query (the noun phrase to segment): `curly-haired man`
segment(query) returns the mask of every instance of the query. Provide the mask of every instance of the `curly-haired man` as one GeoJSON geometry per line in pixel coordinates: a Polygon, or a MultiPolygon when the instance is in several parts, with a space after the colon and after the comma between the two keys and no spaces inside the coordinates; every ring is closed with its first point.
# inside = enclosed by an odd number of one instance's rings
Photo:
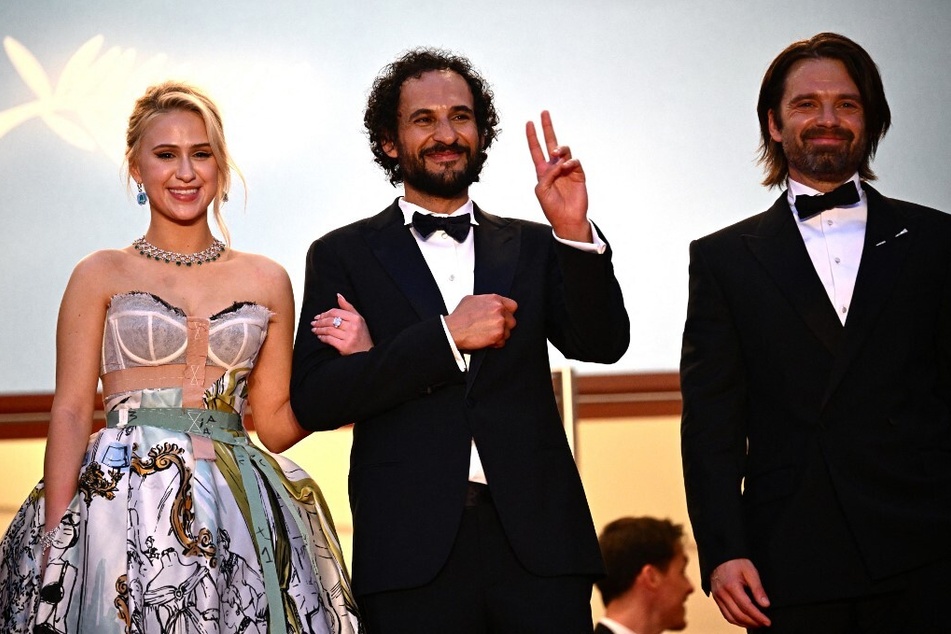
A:
{"type": "Polygon", "coordinates": [[[557,141],[548,113],[542,113],[544,149],[530,122],[526,134],[537,177],[536,193],[549,224],[507,219],[485,213],[469,199],[468,187],[477,180],[499,121],[488,85],[464,58],[437,49],[412,50],[385,68],[371,90],[365,120],[374,156],[394,184],[403,183],[404,195],[379,214],[334,231],[313,243],[308,255],[305,288],[293,370],[292,403],[303,427],[327,430],[354,422],[349,491],[354,518],[353,578],[355,591],[369,632],[592,632],[590,598],[593,578],[603,572],[599,548],[579,475],[566,440],[552,389],[547,344],[549,340],[569,358],[614,363],[628,347],[629,323],[606,243],[587,218],[587,193],[582,165],[557,141]]]}

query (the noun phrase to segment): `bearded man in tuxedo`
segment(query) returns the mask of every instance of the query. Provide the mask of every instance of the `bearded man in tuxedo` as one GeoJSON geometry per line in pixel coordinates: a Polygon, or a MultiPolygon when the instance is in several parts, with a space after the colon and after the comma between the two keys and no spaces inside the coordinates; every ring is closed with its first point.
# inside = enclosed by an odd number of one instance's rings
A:
{"type": "Polygon", "coordinates": [[[593,579],[603,571],[597,540],[580,478],[566,439],[553,392],[547,346],[549,341],[570,358],[611,364],[627,350],[630,326],[606,241],[588,219],[585,174],[568,147],[558,144],[549,114],[542,112],[543,148],[531,122],[525,129],[537,179],[535,191],[548,224],[502,218],[483,211],[469,199],[469,186],[478,179],[499,122],[488,85],[465,58],[440,50],[416,49],[398,58],[375,80],[364,118],[374,155],[394,185],[403,183],[405,194],[376,215],[334,231],[314,242],[307,256],[306,281],[293,365],[292,404],[302,426],[319,431],[354,422],[349,488],[354,521],[353,586],[369,633],[401,632],[592,632],[590,598],[593,579]]]}
{"type": "Polygon", "coordinates": [[[823,33],[789,46],[772,62],[763,80],[758,105],[767,186],[787,187],[769,210],[693,242],[690,248],[690,291],[680,367],[683,396],[682,450],[688,509],[698,545],[703,589],[712,595],[729,623],[768,632],[947,632],[944,604],[951,590],[951,256],[951,217],[938,211],[883,196],[868,183],[875,177],[869,164],[892,118],[878,69],[864,48],[842,35],[823,33]]]}

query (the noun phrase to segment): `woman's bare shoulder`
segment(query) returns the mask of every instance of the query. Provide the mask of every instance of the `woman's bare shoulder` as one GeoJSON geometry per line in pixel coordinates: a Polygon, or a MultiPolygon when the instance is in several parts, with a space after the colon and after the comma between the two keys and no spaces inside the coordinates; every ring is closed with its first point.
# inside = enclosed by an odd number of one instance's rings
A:
{"type": "Polygon", "coordinates": [[[263,278],[267,281],[273,282],[289,279],[286,271],[284,267],[276,261],[262,254],[247,252],[232,251],[233,261],[240,271],[247,272],[247,274],[263,278]]]}

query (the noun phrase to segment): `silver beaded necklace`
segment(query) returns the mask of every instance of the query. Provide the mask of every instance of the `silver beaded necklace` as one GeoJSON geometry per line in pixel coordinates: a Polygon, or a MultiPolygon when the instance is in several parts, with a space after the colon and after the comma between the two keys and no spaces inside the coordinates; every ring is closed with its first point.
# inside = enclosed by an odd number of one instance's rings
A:
{"type": "Polygon", "coordinates": [[[147,258],[168,263],[173,263],[179,266],[183,265],[188,266],[195,264],[199,265],[217,260],[225,249],[225,244],[217,238],[213,238],[212,244],[206,249],[197,253],[185,254],[163,250],[153,245],[143,236],[132,243],[134,249],[147,258]]]}

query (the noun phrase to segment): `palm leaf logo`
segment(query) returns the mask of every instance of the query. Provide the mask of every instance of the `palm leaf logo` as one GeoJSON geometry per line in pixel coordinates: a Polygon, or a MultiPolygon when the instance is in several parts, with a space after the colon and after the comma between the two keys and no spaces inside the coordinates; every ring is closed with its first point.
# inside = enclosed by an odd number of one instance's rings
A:
{"type": "Polygon", "coordinates": [[[89,152],[101,148],[111,155],[124,145],[121,141],[122,123],[127,115],[137,89],[159,74],[167,61],[164,55],[154,56],[136,69],[136,52],[132,49],[111,48],[101,53],[105,38],[98,34],[85,42],[71,57],[63,69],[55,86],[40,62],[25,46],[12,37],[4,37],[3,47],[13,66],[25,84],[34,94],[35,100],[0,112],[0,138],[19,125],[33,118],[40,118],[52,132],[71,145],[89,152]],[[120,143],[114,142],[118,125],[120,143]]]}

